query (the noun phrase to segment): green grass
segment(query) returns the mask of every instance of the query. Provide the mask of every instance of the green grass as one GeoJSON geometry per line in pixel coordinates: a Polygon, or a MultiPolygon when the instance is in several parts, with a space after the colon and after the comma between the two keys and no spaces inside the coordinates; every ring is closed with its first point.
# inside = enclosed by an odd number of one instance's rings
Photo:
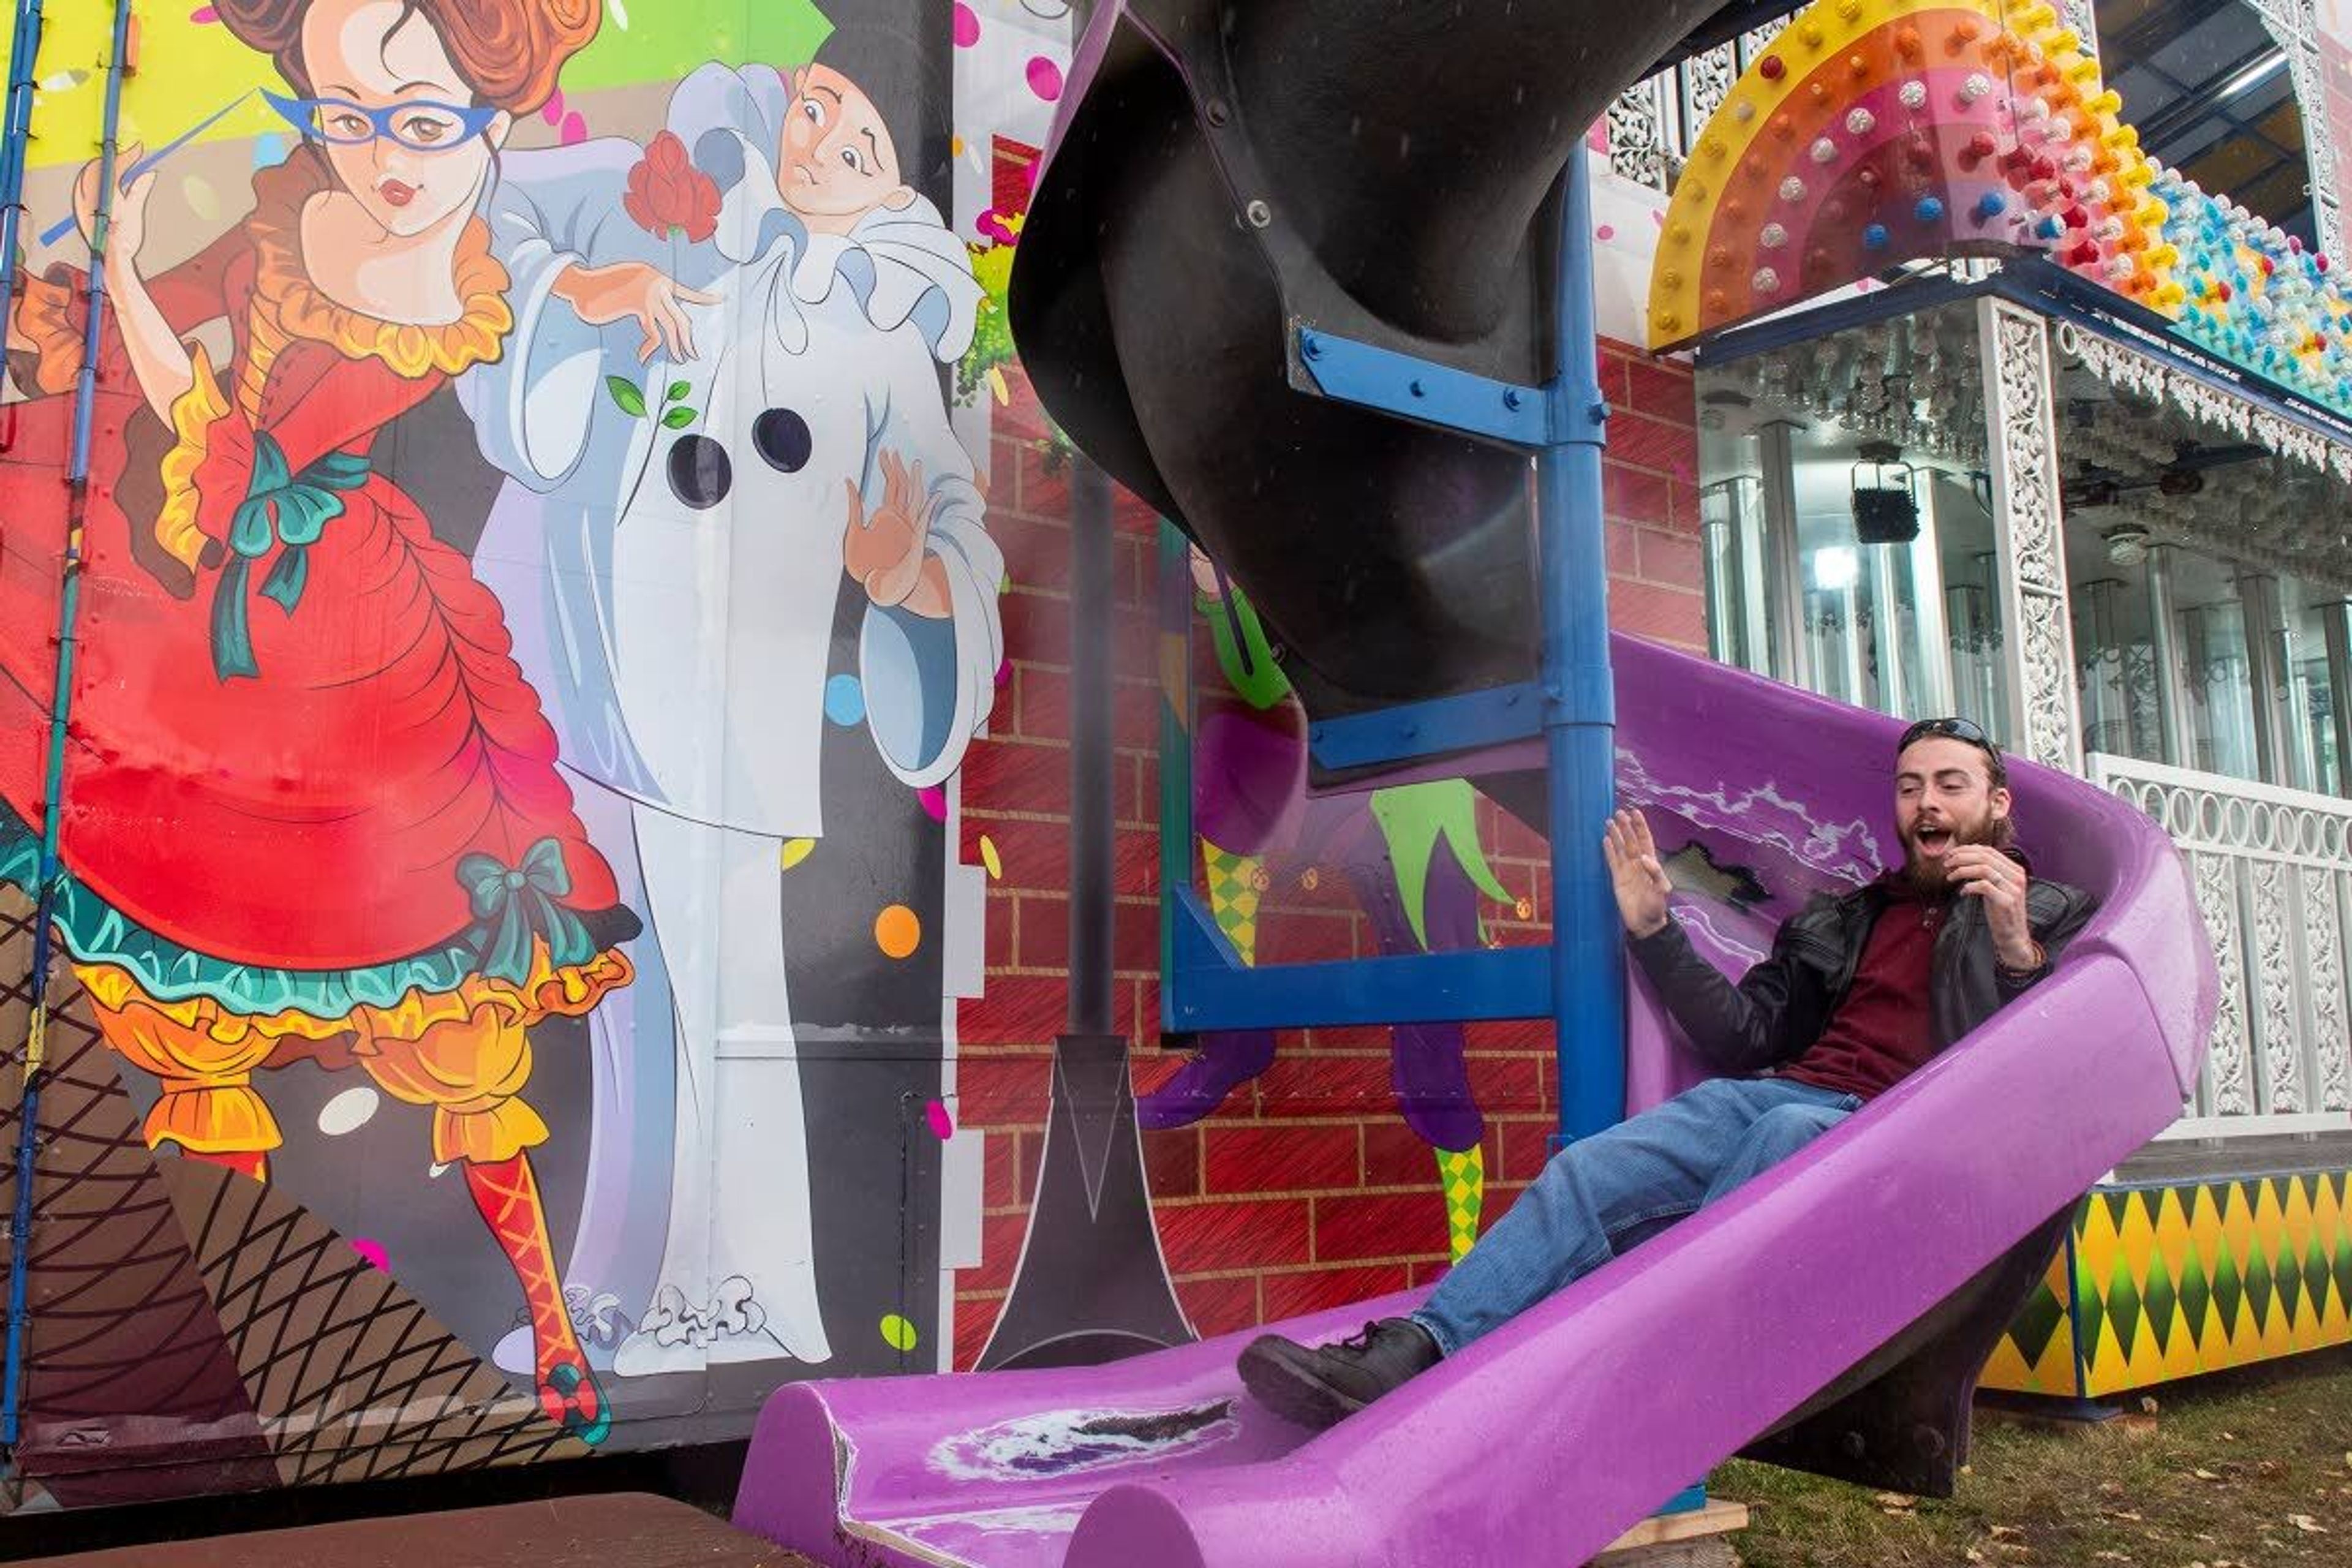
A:
{"type": "Polygon", "coordinates": [[[2090,1428],[2054,1430],[1979,1412],[1971,1463],[1951,1501],[1903,1499],[1764,1466],[1733,1462],[1715,1473],[1711,1491],[1750,1505],[1753,1523],[1733,1542],[1746,1568],[1961,1568],[1972,1563],[2095,1568],[2118,1563],[2161,1568],[2240,1568],[2352,1563],[2352,1352],[2327,1352],[2157,1389],[2152,1416],[2130,1395],[2131,1418],[2090,1428]]]}

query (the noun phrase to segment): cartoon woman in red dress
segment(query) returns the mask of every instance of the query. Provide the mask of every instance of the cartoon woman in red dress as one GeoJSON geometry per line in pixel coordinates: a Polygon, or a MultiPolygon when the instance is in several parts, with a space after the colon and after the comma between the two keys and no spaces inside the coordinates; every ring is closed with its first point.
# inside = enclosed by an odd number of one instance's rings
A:
{"type": "MultiPolygon", "coordinates": [[[[151,279],[140,268],[150,174],[116,198],[104,268],[111,302],[86,524],[79,666],[72,688],[57,926],[110,1047],[161,1081],[146,1137],[263,1180],[281,1134],[252,1074],[303,1057],[362,1069],[394,1097],[433,1109],[433,1159],[461,1166],[477,1207],[515,1268],[534,1325],[537,1394],[551,1417],[594,1442],[610,1426],[564,1304],[529,1152],[549,1131],[524,1100],[535,1023],[586,1014],[632,973],[617,945],[637,931],[556,770],[556,738],[511,658],[500,605],[404,491],[374,466],[385,434],[468,367],[498,358],[512,319],[478,206],[512,121],[549,98],[562,63],[595,34],[600,0],[215,0],[220,21],[274,61],[298,97],[271,99],[305,137],[289,162],[257,174],[251,217],[193,259],[151,279]],[[233,348],[217,365],[194,335],[220,321],[233,348]]],[[[0,879],[35,888],[68,496],[60,469],[71,438],[69,397],[45,395],[25,407],[0,476],[0,879]]],[[[47,395],[69,390],[80,371],[83,293],[74,278],[30,282],[9,336],[19,386],[47,395]]],[[[85,234],[99,194],[94,169],[76,191],[85,234]]]]}

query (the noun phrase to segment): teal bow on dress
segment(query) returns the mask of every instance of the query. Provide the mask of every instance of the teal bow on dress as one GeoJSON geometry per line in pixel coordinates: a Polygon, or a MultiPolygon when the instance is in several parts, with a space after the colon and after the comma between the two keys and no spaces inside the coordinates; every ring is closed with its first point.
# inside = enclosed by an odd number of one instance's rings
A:
{"type": "Polygon", "coordinates": [[[559,842],[551,837],[539,840],[526,853],[520,867],[510,868],[491,855],[477,852],[460,858],[456,870],[478,924],[468,936],[480,956],[483,974],[521,984],[530,973],[534,935],[548,941],[551,963],[560,966],[583,963],[593,955],[593,945],[583,921],[555,900],[569,893],[571,883],[559,842]]]}
{"type": "Polygon", "coordinates": [[[327,522],[344,512],[343,494],[364,484],[372,469],[366,458],[335,451],[318,458],[298,476],[292,474],[280,447],[268,433],[257,433],[248,495],[233,514],[228,538],[231,558],[216,584],[212,614],[211,644],[214,667],[220,679],[257,677],[248,623],[247,587],[253,564],[278,545],[284,547],[258,591],[291,615],[301,599],[307,582],[308,547],[319,540],[327,522]]]}

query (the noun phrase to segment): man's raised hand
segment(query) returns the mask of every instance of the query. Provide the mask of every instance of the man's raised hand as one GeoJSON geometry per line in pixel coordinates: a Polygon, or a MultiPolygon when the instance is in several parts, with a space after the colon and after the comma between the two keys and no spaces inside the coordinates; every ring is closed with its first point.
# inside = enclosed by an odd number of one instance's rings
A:
{"type": "Polygon", "coordinates": [[[1647,821],[1638,810],[1621,809],[1611,818],[1602,845],[1622,920],[1630,934],[1638,938],[1651,936],[1664,929],[1669,921],[1668,903],[1671,883],[1664,869],[1647,821]]]}

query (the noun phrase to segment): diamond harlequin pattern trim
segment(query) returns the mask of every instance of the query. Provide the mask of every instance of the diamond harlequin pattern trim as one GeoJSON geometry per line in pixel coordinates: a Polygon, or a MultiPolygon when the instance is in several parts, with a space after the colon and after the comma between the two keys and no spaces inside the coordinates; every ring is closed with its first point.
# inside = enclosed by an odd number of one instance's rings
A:
{"type": "Polygon", "coordinates": [[[1981,1382],[1988,1388],[2072,1397],[2098,1397],[2232,1366],[2352,1342],[2352,1172],[2333,1172],[2095,1191],[2083,1201],[2063,1252],[1997,1348],[1981,1382]]]}
{"type": "Polygon", "coordinates": [[[1227,852],[1202,837],[1200,843],[1212,915],[1244,964],[1254,964],[1259,909],[1263,889],[1263,862],[1260,858],[1227,852]]]}
{"type": "Polygon", "coordinates": [[[1458,1153],[1441,1150],[1434,1151],[1446,1206],[1449,1234],[1449,1262],[1459,1263],[1478,1238],[1482,1210],[1485,1173],[1483,1145],[1475,1145],[1458,1153]]]}

